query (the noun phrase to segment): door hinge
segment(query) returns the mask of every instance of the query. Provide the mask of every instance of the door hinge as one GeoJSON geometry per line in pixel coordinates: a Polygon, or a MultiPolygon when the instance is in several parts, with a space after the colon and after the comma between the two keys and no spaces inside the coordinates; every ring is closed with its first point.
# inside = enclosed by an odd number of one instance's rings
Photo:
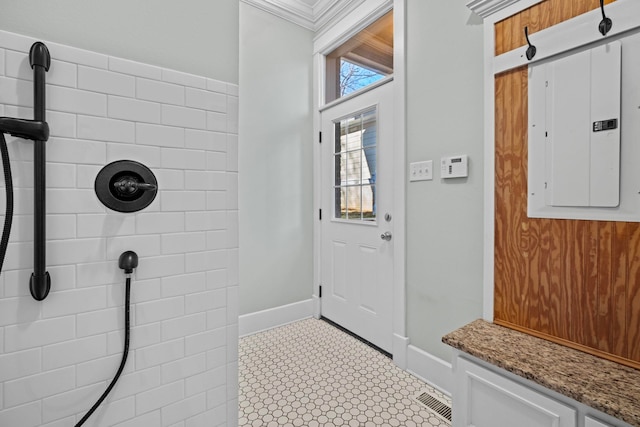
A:
{"type": "Polygon", "coordinates": [[[319,298],[322,298],[322,285],[319,285],[319,298]]]}
{"type": "Polygon", "coordinates": [[[320,130],[319,135],[319,143],[322,143],[322,133],[320,130]]]}
{"type": "Polygon", "coordinates": [[[322,209],[319,209],[319,220],[322,220],[322,209]]]}

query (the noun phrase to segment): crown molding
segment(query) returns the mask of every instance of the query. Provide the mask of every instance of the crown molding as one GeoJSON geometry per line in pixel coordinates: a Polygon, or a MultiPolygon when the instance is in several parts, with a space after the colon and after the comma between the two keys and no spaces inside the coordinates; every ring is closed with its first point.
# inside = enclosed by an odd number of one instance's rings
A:
{"type": "Polygon", "coordinates": [[[283,19],[298,25],[304,28],[314,31],[315,27],[313,8],[297,0],[240,0],[243,2],[262,10],[273,14],[283,19]]]}
{"type": "Polygon", "coordinates": [[[521,0],[472,0],[467,2],[466,6],[475,13],[481,17],[485,18],[520,1],[521,0]]]}
{"type": "Polygon", "coordinates": [[[325,29],[343,17],[347,15],[366,0],[318,0],[314,6],[315,26],[314,31],[318,33],[325,29]]]}
{"type": "Polygon", "coordinates": [[[240,0],[243,2],[257,8],[273,14],[283,19],[315,32],[319,31],[334,21],[340,18],[365,0],[316,0],[312,6],[301,0],[240,0]]]}

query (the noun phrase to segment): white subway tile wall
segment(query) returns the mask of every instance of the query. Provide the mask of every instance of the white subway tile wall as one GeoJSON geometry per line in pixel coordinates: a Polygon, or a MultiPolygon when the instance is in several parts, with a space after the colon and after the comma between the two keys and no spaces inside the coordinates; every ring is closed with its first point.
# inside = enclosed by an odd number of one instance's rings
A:
{"type": "MultiPolygon", "coordinates": [[[[104,391],[119,366],[123,344],[124,276],[116,261],[124,250],[136,250],[141,260],[132,282],[131,341],[128,362],[121,379],[102,406],[85,425],[94,427],[229,426],[237,425],[238,249],[237,200],[238,164],[237,146],[238,86],[232,84],[48,42],[53,65],[47,75],[47,118],[52,132],[47,146],[47,269],[53,278],[50,296],[40,303],[30,298],[28,283],[33,264],[33,143],[7,136],[14,174],[15,214],[11,239],[0,283],[0,427],[67,427],[76,423],[104,391]],[[125,158],[146,163],[158,177],[160,190],[155,201],[141,213],[126,214],[110,211],[98,201],[93,189],[96,174],[107,163],[125,158]]],[[[28,62],[28,51],[35,39],[0,31],[0,115],[32,119],[33,77],[28,62]]],[[[4,213],[4,196],[0,189],[0,214],[4,213]]]]}

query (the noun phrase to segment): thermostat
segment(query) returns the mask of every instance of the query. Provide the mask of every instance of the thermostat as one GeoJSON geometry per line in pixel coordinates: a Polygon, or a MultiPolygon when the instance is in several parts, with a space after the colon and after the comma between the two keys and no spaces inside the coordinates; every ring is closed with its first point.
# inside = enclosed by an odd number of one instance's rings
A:
{"type": "Polygon", "coordinates": [[[453,178],[468,177],[468,160],[467,155],[459,155],[461,156],[445,157],[441,158],[441,178],[453,178]]]}

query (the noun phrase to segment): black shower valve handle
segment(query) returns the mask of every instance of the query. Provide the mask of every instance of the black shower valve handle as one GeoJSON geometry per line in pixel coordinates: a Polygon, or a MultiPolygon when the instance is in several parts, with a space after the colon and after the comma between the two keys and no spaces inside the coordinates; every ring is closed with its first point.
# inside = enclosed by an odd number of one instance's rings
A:
{"type": "Polygon", "coordinates": [[[135,180],[126,178],[115,182],[113,185],[119,190],[124,193],[133,193],[139,190],[146,191],[150,191],[157,190],[157,185],[151,184],[152,183],[139,182],[135,180]]]}
{"type": "Polygon", "coordinates": [[[158,193],[157,179],[151,170],[141,163],[131,160],[119,160],[111,163],[102,168],[95,178],[94,187],[98,199],[108,208],[118,212],[127,213],[138,212],[151,204],[158,193]]]}

